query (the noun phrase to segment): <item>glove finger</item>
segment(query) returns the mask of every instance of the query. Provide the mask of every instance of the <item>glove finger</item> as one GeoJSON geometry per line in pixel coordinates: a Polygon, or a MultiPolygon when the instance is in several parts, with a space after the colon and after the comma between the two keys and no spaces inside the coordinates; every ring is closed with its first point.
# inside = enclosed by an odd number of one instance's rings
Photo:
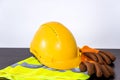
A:
{"type": "Polygon", "coordinates": [[[92,53],[88,52],[90,53],[87,52],[82,54],[84,54],[84,55],[93,60],[97,62],[98,60],[96,56],[95,57],[95,53],[92,53]]]}
{"type": "Polygon", "coordinates": [[[112,77],[114,75],[114,71],[113,68],[108,65],[105,65],[105,66],[110,73],[112,77]]]}
{"type": "Polygon", "coordinates": [[[94,69],[95,71],[95,69],[93,64],[88,62],[84,62],[84,63],[87,67],[88,74],[91,75],[95,73],[94,69]]]}
{"type": "Polygon", "coordinates": [[[98,61],[100,64],[104,64],[104,60],[103,59],[100,55],[101,54],[95,54],[98,59],[98,61]]]}
{"type": "Polygon", "coordinates": [[[112,62],[115,61],[116,57],[112,54],[110,52],[104,51],[99,51],[109,57],[112,61],[112,62]]]}
{"type": "Polygon", "coordinates": [[[98,77],[101,77],[102,75],[101,65],[99,63],[95,62],[94,63],[95,68],[96,72],[96,76],[98,77]]]}
{"type": "Polygon", "coordinates": [[[101,65],[102,72],[105,77],[107,78],[111,76],[111,75],[105,66],[106,65],[101,65]]]}
{"type": "Polygon", "coordinates": [[[103,58],[106,63],[107,64],[111,64],[111,61],[109,57],[104,54],[100,52],[98,54],[103,58]]]}
{"type": "Polygon", "coordinates": [[[79,66],[81,72],[83,72],[87,71],[87,67],[86,66],[82,61],[79,66]]]}

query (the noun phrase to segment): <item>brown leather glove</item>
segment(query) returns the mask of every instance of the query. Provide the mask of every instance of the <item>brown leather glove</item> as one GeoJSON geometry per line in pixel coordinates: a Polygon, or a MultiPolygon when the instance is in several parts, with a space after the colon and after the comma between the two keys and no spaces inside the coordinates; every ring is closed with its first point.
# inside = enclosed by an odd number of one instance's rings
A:
{"type": "Polygon", "coordinates": [[[82,52],[81,57],[81,62],[79,66],[80,70],[84,72],[87,71],[88,71],[88,73],[89,75],[96,74],[97,78],[98,77],[104,76],[108,78],[109,77],[114,75],[114,72],[112,68],[109,64],[110,64],[116,59],[115,56],[108,52],[101,51],[91,48],[87,46],[85,46],[81,49],[80,50],[81,54],[82,52]]]}
{"type": "Polygon", "coordinates": [[[91,75],[96,74],[97,77],[100,77],[105,76],[107,78],[114,75],[114,71],[113,70],[110,66],[105,64],[104,66],[102,63],[102,65],[96,62],[95,62],[83,61],[85,62],[81,62],[81,64],[79,66],[81,71],[83,72],[88,71],[88,74],[91,75]]]}
{"type": "Polygon", "coordinates": [[[81,50],[82,54],[83,54],[89,58],[95,61],[100,63],[101,64],[105,64],[106,63],[107,64],[111,64],[114,60],[115,62],[116,57],[114,55],[107,51],[103,51],[91,48],[87,46],[84,46],[81,50]]]}

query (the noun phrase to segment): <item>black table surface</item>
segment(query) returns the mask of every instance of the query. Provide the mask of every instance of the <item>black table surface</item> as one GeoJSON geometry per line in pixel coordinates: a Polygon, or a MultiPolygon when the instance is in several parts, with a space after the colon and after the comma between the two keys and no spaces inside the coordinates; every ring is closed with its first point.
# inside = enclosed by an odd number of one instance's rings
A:
{"type": "MultiPolygon", "coordinates": [[[[19,61],[27,58],[28,57],[32,56],[30,52],[29,53],[29,48],[0,48],[0,69],[2,69],[6,67],[19,61]]],[[[101,77],[103,78],[97,78],[96,76],[92,75],[94,76],[90,76],[92,77],[88,80],[120,80],[120,49],[102,49],[100,50],[105,50],[110,52],[114,54],[117,58],[115,62],[113,64],[113,68],[115,72],[115,75],[113,77],[107,78],[101,77]]]]}

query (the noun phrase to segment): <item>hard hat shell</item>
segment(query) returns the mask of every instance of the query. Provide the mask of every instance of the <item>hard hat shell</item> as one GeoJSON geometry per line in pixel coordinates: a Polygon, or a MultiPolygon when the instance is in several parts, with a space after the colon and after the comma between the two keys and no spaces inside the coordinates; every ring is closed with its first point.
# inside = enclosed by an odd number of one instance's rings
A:
{"type": "Polygon", "coordinates": [[[81,60],[80,61],[80,56],[79,49],[77,47],[76,42],[72,34],[65,26],[58,22],[49,22],[47,23],[46,23],[40,26],[40,27],[36,33],[31,43],[30,48],[30,52],[43,64],[47,66],[52,68],[64,70],[65,69],[70,69],[75,67],[79,65],[81,60]]]}

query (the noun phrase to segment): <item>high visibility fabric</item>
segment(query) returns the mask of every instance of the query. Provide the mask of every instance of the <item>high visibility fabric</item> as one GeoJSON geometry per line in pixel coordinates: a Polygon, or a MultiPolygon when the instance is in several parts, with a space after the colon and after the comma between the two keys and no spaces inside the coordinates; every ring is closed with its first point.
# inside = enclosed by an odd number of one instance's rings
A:
{"type": "Polygon", "coordinates": [[[29,58],[14,64],[5,68],[1,70],[0,71],[0,77],[4,77],[11,80],[79,80],[77,79],[81,80],[85,80],[89,78],[89,76],[87,74],[75,72],[71,70],[58,70],[51,68],[49,68],[39,63],[34,57],[31,57],[29,58]],[[28,66],[29,63],[31,65],[29,66],[28,66]],[[26,66],[25,64],[26,64],[28,65],[26,66]]]}

